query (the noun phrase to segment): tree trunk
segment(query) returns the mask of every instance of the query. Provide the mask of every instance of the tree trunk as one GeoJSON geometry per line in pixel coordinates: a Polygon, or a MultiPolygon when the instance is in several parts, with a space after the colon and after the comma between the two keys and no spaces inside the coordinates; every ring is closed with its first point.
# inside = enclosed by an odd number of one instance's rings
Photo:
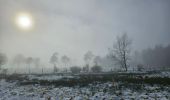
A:
{"type": "Polygon", "coordinates": [[[43,67],[42,69],[42,76],[43,74],[43,67]]]}
{"type": "Polygon", "coordinates": [[[30,70],[30,63],[29,66],[29,75],[31,73],[30,70]]]}

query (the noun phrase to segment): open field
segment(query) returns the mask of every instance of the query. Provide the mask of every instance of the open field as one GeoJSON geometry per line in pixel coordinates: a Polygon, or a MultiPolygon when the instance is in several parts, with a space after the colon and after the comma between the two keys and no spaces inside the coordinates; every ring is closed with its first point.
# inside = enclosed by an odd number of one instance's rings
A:
{"type": "Polygon", "coordinates": [[[162,77],[156,76],[152,74],[149,74],[145,76],[141,73],[142,74],[127,73],[111,74],[101,73],[99,74],[95,73],[97,74],[93,74],[61,75],[50,74],[42,75],[14,75],[6,76],[6,79],[1,79],[0,84],[0,99],[5,100],[60,100],[147,100],[145,99],[154,100],[169,100],[170,98],[170,78],[168,77],[162,77]]]}

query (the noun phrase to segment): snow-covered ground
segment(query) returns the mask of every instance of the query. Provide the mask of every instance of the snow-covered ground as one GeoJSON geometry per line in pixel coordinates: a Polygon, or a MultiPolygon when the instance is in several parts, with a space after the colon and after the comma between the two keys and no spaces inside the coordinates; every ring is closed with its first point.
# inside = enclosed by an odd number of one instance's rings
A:
{"type": "Polygon", "coordinates": [[[163,71],[165,72],[161,72],[160,76],[165,77],[169,77],[170,79],[170,71],[165,71],[167,72],[163,71]]]}
{"type": "Polygon", "coordinates": [[[170,71],[164,71],[162,72],[150,74],[145,73],[147,74],[145,75],[143,75],[143,77],[147,77],[145,76],[150,77],[157,77],[166,78],[164,77],[170,78],[170,71]]]}
{"type": "Polygon", "coordinates": [[[17,82],[6,82],[5,80],[1,80],[0,83],[0,100],[119,100],[122,98],[125,100],[170,100],[170,87],[166,86],[160,86],[156,85],[152,86],[148,85],[145,84],[142,89],[143,90],[136,90],[125,87],[119,88],[115,88],[112,82],[101,83],[89,84],[88,86],[82,87],[77,86],[71,87],[54,87],[53,85],[49,86],[32,85],[18,85],[17,82]]]}

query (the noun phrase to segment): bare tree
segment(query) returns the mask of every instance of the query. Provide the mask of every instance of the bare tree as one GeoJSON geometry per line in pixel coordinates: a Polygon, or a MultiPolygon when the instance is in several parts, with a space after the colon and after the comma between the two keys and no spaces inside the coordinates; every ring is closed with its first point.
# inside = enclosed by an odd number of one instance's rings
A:
{"type": "Polygon", "coordinates": [[[67,67],[70,61],[70,58],[67,56],[65,55],[61,57],[62,64],[63,62],[65,65],[65,67],[67,67]]]}
{"type": "Polygon", "coordinates": [[[14,57],[13,62],[16,66],[17,64],[18,69],[19,68],[21,64],[25,62],[25,58],[22,54],[18,54],[14,57]]]}
{"type": "Polygon", "coordinates": [[[32,62],[34,66],[34,70],[35,68],[34,72],[38,72],[38,70],[40,70],[41,63],[41,59],[39,57],[35,57],[35,59],[34,57],[32,62]]]}
{"type": "Polygon", "coordinates": [[[40,58],[35,58],[34,57],[33,62],[35,66],[35,67],[39,67],[40,65],[40,58]]]}
{"type": "Polygon", "coordinates": [[[102,58],[99,56],[95,56],[93,60],[93,61],[95,65],[99,65],[102,61],[102,58]]]}
{"type": "Polygon", "coordinates": [[[86,66],[90,67],[89,66],[91,61],[94,55],[93,54],[91,51],[88,51],[84,56],[84,60],[86,64],[86,66]]]}
{"type": "Polygon", "coordinates": [[[0,70],[3,64],[4,65],[7,61],[7,56],[5,54],[1,53],[0,54],[0,70]]]}
{"type": "Polygon", "coordinates": [[[58,61],[58,53],[56,52],[51,56],[50,61],[50,63],[54,65],[54,72],[58,71],[55,69],[57,69],[56,65],[58,61]]]}
{"type": "Polygon", "coordinates": [[[113,50],[110,51],[113,53],[110,53],[114,55],[112,56],[117,63],[118,64],[122,67],[120,68],[123,68],[126,72],[128,69],[128,60],[130,59],[130,55],[131,47],[130,49],[132,41],[128,38],[127,34],[126,33],[121,36],[119,37],[118,35],[116,42],[113,46],[113,50]]]}
{"type": "Polygon", "coordinates": [[[89,65],[88,67],[87,65],[83,67],[82,70],[82,71],[87,72],[89,72],[89,65]]]}
{"type": "Polygon", "coordinates": [[[29,70],[29,75],[31,72],[31,68],[30,70],[31,64],[32,62],[33,64],[33,58],[32,57],[28,57],[26,60],[26,62],[28,66],[29,70]]]}
{"type": "Polygon", "coordinates": [[[18,54],[14,57],[13,62],[13,63],[18,65],[18,66],[25,61],[25,57],[21,54],[18,54]]]}
{"type": "Polygon", "coordinates": [[[2,69],[2,74],[6,77],[8,70],[9,69],[6,68],[2,69]]]}

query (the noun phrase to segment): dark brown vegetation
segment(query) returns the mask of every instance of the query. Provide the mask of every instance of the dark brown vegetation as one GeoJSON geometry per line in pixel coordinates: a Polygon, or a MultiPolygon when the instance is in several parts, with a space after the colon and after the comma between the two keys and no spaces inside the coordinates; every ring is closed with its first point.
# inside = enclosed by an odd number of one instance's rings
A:
{"type": "MultiPolygon", "coordinates": [[[[10,82],[11,81],[16,81],[21,85],[32,85],[36,84],[45,85],[64,86],[77,86],[75,85],[82,86],[86,86],[91,83],[100,82],[102,83],[110,81],[111,82],[118,82],[128,84],[132,83],[135,84],[151,84],[151,85],[155,84],[170,85],[170,78],[166,77],[162,78],[162,77],[149,77],[142,75],[144,74],[127,73],[123,73],[107,74],[101,73],[96,74],[92,73],[94,74],[86,74],[72,75],[76,77],[74,78],[64,78],[57,80],[36,80],[38,79],[30,80],[28,79],[27,75],[20,75],[16,74],[12,75],[7,75],[5,78],[6,80],[10,82]]],[[[1,79],[4,78],[1,74],[1,79]]]]}

